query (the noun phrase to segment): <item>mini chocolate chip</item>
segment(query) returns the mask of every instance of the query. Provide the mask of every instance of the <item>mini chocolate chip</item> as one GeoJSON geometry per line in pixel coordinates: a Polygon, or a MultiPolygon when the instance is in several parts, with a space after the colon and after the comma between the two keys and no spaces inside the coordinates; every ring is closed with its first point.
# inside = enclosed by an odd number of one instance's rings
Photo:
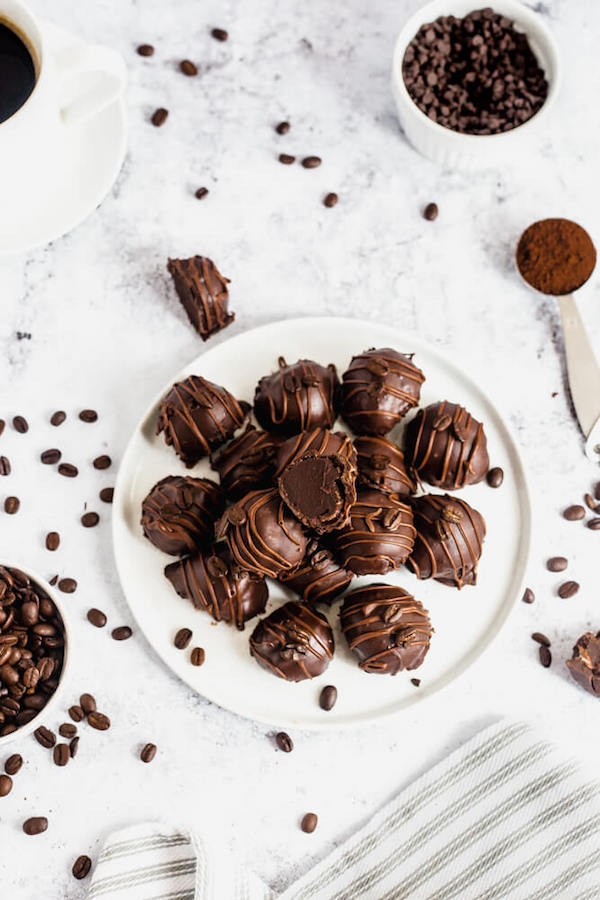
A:
{"type": "Polygon", "coordinates": [[[152,743],[147,743],[142,749],[140,753],[140,757],[141,761],[145,763],[149,763],[155,758],[157,750],[157,746],[152,743]]]}
{"type": "Polygon", "coordinates": [[[276,743],[279,749],[286,753],[292,752],[294,746],[291,737],[285,732],[278,732],[275,737],[276,743]]]}
{"type": "Polygon", "coordinates": [[[192,651],[190,656],[190,660],[193,665],[198,667],[203,665],[205,661],[206,654],[204,649],[200,647],[195,647],[192,651]]]}
{"type": "Polygon", "coordinates": [[[147,57],[151,57],[154,53],[154,47],[149,44],[142,44],[137,47],[136,51],[140,56],[147,57]]]}
{"type": "Polygon", "coordinates": [[[105,626],[107,621],[107,617],[104,612],[96,608],[90,608],[87,613],[87,618],[89,622],[97,628],[101,628],[105,626]]]}
{"type": "Polygon", "coordinates": [[[436,203],[431,202],[426,205],[423,212],[423,217],[428,221],[434,221],[437,217],[439,212],[438,207],[436,203]]]}
{"type": "Polygon", "coordinates": [[[111,633],[112,638],[117,641],[123,641],[129,639],[132,635],[132,629],[128,626],[120,626],[113,629],[111,633]]]}
{"type": "Polygon", "coordinates": [[[309,834],[314,832],[317,826],[318,818],[316,814],[312,813],[306,813],[303,818],[301,822],[301,827],[302,831],[309,834]]]}

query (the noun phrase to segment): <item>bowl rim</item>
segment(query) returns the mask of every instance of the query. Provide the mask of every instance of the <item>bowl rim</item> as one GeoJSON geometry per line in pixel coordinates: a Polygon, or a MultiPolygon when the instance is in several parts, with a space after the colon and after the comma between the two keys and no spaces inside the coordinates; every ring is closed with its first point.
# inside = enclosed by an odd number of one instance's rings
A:
{"type": "Polygon", "coordinates": [[[63,664],[59,681],[56,689],[46,704],[31,721],[19,727],[13,732],[7,735],[0,736],[0,749],[13,741],[29,735],[40,725],[40,717],[55,707],[63,692],[71,662],[70,646],[71,642],[71,629],[68,612],[52,586],[29,567],[15,562],[1,562],[0,567],[10,570],[15,569],[22,571],[33,582],[44,591],[55,605],[62,620],[64,637],[64,647],[63,664]]]}
{"type": "MultiPolygon", "coordinates": [[[[459,142],[472,149],[479,148],[493,140],[498,144],[502,140],[506,142],[538,126],[546,117],[557,96],[562,79],[562,68],[558,44],[551,29],[539,14],[518,0],[497,0],[496,6],[491,6],[494,11],[512,18],[517,26],[535,43],[544,43],[552,72],[545,71],[549,87],[547,96],[540,110],[532,117],[509,131],[488,135],[465,134],[443,126],[431,120],[417,105],[407,90],[402,71],[402,63],[406,49],[421,26],[441,15],[458,15],[450,10],[463,0],[429,0],[409,17],[400,30],[395,41],[392,62],[392,83],[397,99],[403,102],[407,112],[411,111],[422,127],[428,128],[431,133],[452,142],[459,142]],[[450,7],[445,14],[439,10],[441,3],[450,7]],[[497,4],[508,9],[504,11],[496,8],[497,4]]],[[[532,48],[540,66],[542,61],[538,53],[532,48]]],[[[478,7],[473,2],[473,9],[478,7]]]]}

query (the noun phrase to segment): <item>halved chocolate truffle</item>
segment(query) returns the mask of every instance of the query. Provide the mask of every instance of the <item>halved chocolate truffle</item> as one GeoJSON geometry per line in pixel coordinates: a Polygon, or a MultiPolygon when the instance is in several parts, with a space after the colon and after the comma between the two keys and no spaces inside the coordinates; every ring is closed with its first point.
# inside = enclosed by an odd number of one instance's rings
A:
{"type": "Polygon", "coordinates": [[[395,494],[402,499],[413,493],[416,489],[416,484],[413,478],[408,473],[405,465],[403,452],[391,441],[381,436],[363,436],[355,438],[354,445],[357,455],[358,483],[364,485],[369,488],[395,494]]]}
{"type": "Polygon", "coordinates": [[[301,360],[289,366],[281,356],[278,361],[278,371],[260,379],[255,392],[254,409],[255,416],[262,427],[269,431],[284,435],[292,435],[318,426],[331,427],[337,415],[339,383],[335,367],[331,364],[325,367],[311,360],[301,360]]]}
{"type": "Polygon", "coordinates": [[[216,455],[211,458],[211,468],[219,473],[221,485],[230,499],[238,499],[251,490],[272,486],[275,464],[275,454],[281,440],[274,435],[256,428],[248,423],[246,430],[236,438],[216,455]]]}
{"type": "Polygon", "coordinates": [[[600,631],[595,635],[591,632],[587,632],[580,637],[573,648],[572,658],[565,662],[573,679],[588,692],[595,696],[600,696],[600,631]]]}
{"type": "Polygon", "coordinates": [[[277,609],[259,622],[250,638],[250,653],[261,666],[286,681],[297,682],[318,676],[326,669],[333,656],[334,642],[333,632],[325,616],[310,605],[292,601],[277,609]]]}
{"type": "Polygon", "coordinates": [[[196,608],[206,611],[217,621],[233,622],[241,631],[246,621],[265,611],[268,594],[268,587],[263,577],[243,569],[233,561],[226,545],[221,543],[169,565],[165,569],[165,575],[181,598],[190,600],[196,608]]]}
{"type": "Polygon", "coordinates": [[[353,574],[338,564],[329,550],[319,545],[316,540],[309,543],[306,555],[300,567],[287,574],[280,576],[279,581],[286,587],[294,591],[306,602],[323,602],[328,603],[344,591],[353,578],[353,574]]]}
{"type": "Polygon", "coordinates": [[[412,511],[410,507],[395,497],[381,492],[363,489],[359,490],[357,499],[350,511],[350,523],[342,530],[331,535],[331,545],[338,561],[346,568],[358,575],[377,574],[385,574],[403,564],[412,550],[415,534],[412,511]]]}
{"type": "Polygon", "coordinates": [[[375,583],[351,592],[346,596],[340,611],[341,626],[349,648],[358,660],[360,668],[369,673],[394,675],[404,670],[414,670],[421,665],[428,651],[433,630],[427,611],[412,595],[399,586],[375,583]]]}
{"type": "Polygon", "coordinates": [[[421,386],[425,379],[424,373],[412,362],[413,354],[402,354],[391,348],[369,350],[353,358],[349,367],[343,375],[341,416],[356,434],[386,435],[404,417],[409,410],[418,404],[421,386]]]}
{"type": "Polygon", "coordinates": [[[291,514],[275,488],[250,492],[224,513],[217,528],[217,536],[226,538],[233,558],[242,568],[275,578],[297,567],[303,560],[307,547],[308,539],[300,522],[291,514]]]}
{"type": "Polygon", "coordinates": [[[173,555],[182,555],[193,552],[198,547],[211,541],[214,535],[214,524],[223,512],[225,505],[225,496],[220,487],[209,479],[202,479],[178,476],[167,476],[155,485],[143,501],[141,523],[145,535],[160,551],[173,555]]]}
{"type": "Polygon", "coordinates": [[[292,462],[309,452],[321,455],[338,455],[344,457],[356,469],[356,453],[352,441],[348,435],[339,431],[331,431],[326,428],[319,427],[309,430],[288,438],[281,443],[276,451],[275,478],[279,477],[287,466],[292,462]]]}
{"type": "Polygon", "coordinates": [[[163,432],[166,444],[173,447],[186,466],[190,467],[233,436],[236,429],[242,425],[250,408],[244,401],[239,401],[224,388],[196,375],[192,375],[182,381],[174,384],[162,401],[156,429],[157,434],[163,432]]]}
{"type": "Polygon", "coordinates": [[[173,279],[177,293],[191,323],[204,342],[212,335],[230,324],[236,317],[228,312],[228,279],[221,275],[213,261],[208,258],[197,255],[187,259],[168,259],[168,269],[173,279]]]}
{"type": "Polygon", "coordinates": [[[447,495],[425,495],[414,499],[411,504],[417,533],[413,550],[406,564],[420,579],[433,578],[441,583],[461,588],[467,584],[475,585],[478,565],[486,532],[485,521],[480,513],[463,500],[447,495]]]}
{"type": "Polygon", "coordinates": [[[405,456],[407,464],[423,481],[446,490],[453,490],[482,481],[489,470],[489,458],[483,425],[473,417],[465,408],[447,401],[441,401],[421,409],[407,427],[405,434],[405,456]]]}

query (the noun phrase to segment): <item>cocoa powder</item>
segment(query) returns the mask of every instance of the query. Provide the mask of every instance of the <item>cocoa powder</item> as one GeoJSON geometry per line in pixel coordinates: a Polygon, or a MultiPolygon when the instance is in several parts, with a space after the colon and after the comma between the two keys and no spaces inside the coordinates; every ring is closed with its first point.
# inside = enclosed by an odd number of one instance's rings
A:
{"type": "Polygon", "coordinates": [[[534,223],[526,229],[519,241],[516,253],[517,266],[522,276],[530,286],[543,293],[558,296],[569,294],[583,285],[589,278],[596,264],[596,250],[587,232],[579,225],[569,220],[560,218],[549,218],[534,223]]]}

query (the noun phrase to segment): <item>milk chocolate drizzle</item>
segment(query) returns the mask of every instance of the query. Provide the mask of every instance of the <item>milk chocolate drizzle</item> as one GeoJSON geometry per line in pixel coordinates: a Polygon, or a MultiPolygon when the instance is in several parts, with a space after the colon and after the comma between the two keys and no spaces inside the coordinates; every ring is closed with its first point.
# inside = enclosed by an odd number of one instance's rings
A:
{"type": "Polygon", "coordinates": [[[201,479],[177,476],[168,476],[157,483],[143,501],[141,523],[146,537],[161,551],[175,555],[181,555],[192,552],[199,546],[211,540],[214,532],[214,522],[222,514],[225,504],[225,497],[219,486],[209,479],[201,479]]]}
{"type": "Polygon", "coordinates": [[[421,386],[425,379],[424,373],[412,362],[413,354],[401,354],[390,348],[368,350],[353,358],[349,367],[342,377],[342,417],[355,433],[381,435],[387,434],[419,400],[421,386]]]}
{"type": "Polygon", "coordinates": [[[307,551],[303,561],[299,567],[290,573],[285,573],[279,577],[280,582],[298,594],[306,602],[330,602],[337,596],[343,592],[352,580],[353,574],[338,564],[329,550],[320,546],[318,542],[314,540],[309,543],[307,551]]]}
{"type": "Polygon", "coordinates": [[[331,427],[335,420],[339,386],[336,368],[331,364],[325,367],[311,360],[300,360],[292,365],[288,365],[282,356],[278,361],[278,371],[271,375],[261,378],[255,391],[254,412],[261,426],[267,430],[286,435],[290,435],[319,426],[331,427]]]}
{"type": "Polygon", "coordinates": [[[326,669],[333,656],[334,644],[333,632],[325,616],[309,604],[303,604],[292,601],[279,608],[258,623],[250,639],[250,652],[261,666],[284,680],[296,682],[316,677],[326,669]]]}
{"type": "Polygon", "coordinates": [[[332,534],[332,545],[337,559],[346,568],[359,575],[372,574],[384,574],[399,567],[409,555],[412,549],[416,532],[413,523],[412,509],[395,496],[376,491],[364,489],[359,490],[357,500],[350,510],[350,524],[340,531],[332,534]]]}
{"type": "Polygon", "coordinates": [[[230,498],[237,499],[252,490],[263,488],[272,485],[274,472],[276,450],[282,440],[278,437],[248,424],[246,430],[236,438],[215,456],[211,457],[211,468],[219,473],[221,485],[230,498]]]}
{"type": "Polygon", "coordinates": [[[295,460],[310,452],[320,455],[337,455],[347,459],[356,474],[356,453],[351,439],[347,434],[320,427],[300,433],[287,439],[279,447],[276,454],[275,478],[279,477],[285,468],[295,460]]]}
{"type": "Polygon", "coordinates": [[[228,312],[228,303],[229,295],[227,285],[230,280],[222,276],[213,261],[208,258],[197,255],[188,259],[168,259],[168,270],[173,278],[178,295],[187,313],[191,323],[204,340],[228,325],[235,319],[234,314],[228,312]]]}
{"type": "Polygon", "coordinates": [[[404,454],[392,441],[380,436],[363,436],[355,438],[354,445],[357,455],[358,481],[367,487],[389,493],[396,493],[401,498],[405,498],[416,491],[416,483],[407,470],[404,460],[404,454]]]}

